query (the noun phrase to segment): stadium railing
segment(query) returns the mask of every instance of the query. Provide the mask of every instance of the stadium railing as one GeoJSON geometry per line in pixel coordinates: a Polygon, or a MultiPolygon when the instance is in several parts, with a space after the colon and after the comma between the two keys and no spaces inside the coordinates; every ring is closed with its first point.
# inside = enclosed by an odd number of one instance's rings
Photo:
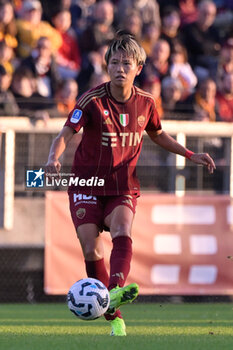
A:
{"type": "MultiPolygon", "coordinates": [[[[211,179],[204,171],[202,167],[195,167],[183,157],[170,154],[161,150],[150,142],[149,137],[144,137],[144,147],[138,165],[139,176],[143,190],[152,190],[155,186],[159,192],[173,192],[180,197],[191,190],[207,190],[215,193],[219,191],[233,197],[233,124],[218,122],[214,123],[190,121],[174,121],[162,120],[163,129],[176,138],[180,143],[194,151],[203,152],[208,152],[215,158],[218,168],[222,169],[220,177],[213,181],[206,182],[206,178],[211,179]]],[[[28,117],[0,117],[0,158],[1,162],[0,175],[0,227],[12,229],[14,195],[31,196],[31,192],[25,193],[25,169],[43,166],[46,162],[52,140],[64,125],[65,119],[59,118],[50,119],[46,124],[41,120],[32,123],[28,117]]],[[[65,160],[67,165],[72,163],[73,152],[69,151],[65,160]]]]}

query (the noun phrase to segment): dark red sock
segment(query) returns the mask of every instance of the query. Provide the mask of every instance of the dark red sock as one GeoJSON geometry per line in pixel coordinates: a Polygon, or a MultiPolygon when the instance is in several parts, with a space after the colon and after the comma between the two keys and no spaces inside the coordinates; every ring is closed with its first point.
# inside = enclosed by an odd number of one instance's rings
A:
{"type": "Polygon", "coordinates": [[[87,276],[91,278],[95,278],[99,280],[107,287],[108,287],[109,281],[109,277],[105,266],[104,259],[99,259],[101,260],[93,261],[89,261],[85,260],[85,261],[87,276]]]}
{"type": "MultiPolygon", "coordinates": [[[[109,277],[104,263],[104,259],[100,259],[102,260],[93,261],[89,261],[85,260],[85,261],[87,276],[91,278],[95,278],[99,280],[106,286],[108,286],[109,281],[109,277]]],[[[107,314],[104,315],[105,319],[109,321],[112,320],[113,320],[117,317],[122,318],[120,310],[117,310],[113,315],[107,314]]]]}
{"type": "Polygon", "coordinates": [[[113,248],[111,253],[110,262],[110,272],[109,285],[108,289],[110,290],[118,285],[118,286],[123,287],[126,280],[129,272],[130,270],[130,266],[132,255],[132,241],[130,237],[126,236],[121,236],[117,237],[112,240],[113,244],[113,248]]]}
{"type": "Polygon", "coordinates": [[[122,318],[121,312],[119,308],[113,315],[109,314],[104,314],[105,319],[108,321],[114,320],[116,317],[122,318]]]}

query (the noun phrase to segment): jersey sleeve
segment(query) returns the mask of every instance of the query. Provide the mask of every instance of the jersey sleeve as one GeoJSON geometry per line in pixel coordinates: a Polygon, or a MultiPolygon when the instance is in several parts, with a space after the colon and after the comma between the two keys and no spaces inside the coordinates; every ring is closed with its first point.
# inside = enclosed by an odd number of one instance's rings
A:
{"type": "Polygon", "coordinates": [[[86,111],[82,109],[76,104],[76,105],[73,110],[69,113],[68,117],[64,126],[68,126],[75,130],[77,132],[83,127],[85,126],[88,120],[88,116],[86,111]]]}
{"type": "Polygon", "coordinates": [[[153,131],[157,133],[158,134],[162,133],[162,128],[160,118],[156,109],[156,107],[154,101],[151,105],[150,112],[150,117],[145,129],[147,131],[153,131]]]}

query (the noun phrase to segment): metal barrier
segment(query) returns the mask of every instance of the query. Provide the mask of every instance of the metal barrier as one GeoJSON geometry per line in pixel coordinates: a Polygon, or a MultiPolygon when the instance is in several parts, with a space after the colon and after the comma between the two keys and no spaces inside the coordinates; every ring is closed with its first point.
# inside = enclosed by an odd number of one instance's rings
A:
{"type": "MultiPolygon", "coordinates": [[[[209,177],[203,168],[194,166],[183,157],[171,154],[154,145],[145,134],[142,152],[138,164],[138,174],[143,190],[156,190],[160,192],[175,192],[179,197],[192,190],[199,191],[204,190],[214,193],[218,192],[233,195],[233,124],[217,122],[216,123],[183,121],[162,121],[163,129],[176,138],[178,142],[197,152],[209,152],[216,159],[217,167],[216,175],[209,177]]],[[[33,168],[37,166],[42,166],[46,163],[49,150],[52,140],[64,125],[65,119],[61,118],[49,120],[46,125],[40,120],[32,124],[29,118],[21,117],[0,117],[0,160],[0,226],[11,230],[13,222],[13,210],[14,194],[31,196],[33,192],[25,191],[25,168],[33,168]]],[[[72,165],[73,153],[76,144],[77,138],[66,151],[62,161],[66,165],[72,165]]]]}

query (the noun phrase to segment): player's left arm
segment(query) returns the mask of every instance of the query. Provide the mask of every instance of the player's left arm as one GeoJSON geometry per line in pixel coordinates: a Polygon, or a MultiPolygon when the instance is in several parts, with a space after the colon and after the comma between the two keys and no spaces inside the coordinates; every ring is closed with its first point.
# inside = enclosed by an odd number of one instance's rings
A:
{"type": "Polygon", "coordinates": [[[189,159],[194,163],[203,165],[207,167],[209,173],[213,173],[214,169],[216,169],[216,167],[214,161],[210,156],[208,153],[194,153],[181,145],[174,138],[169,135],[164,131],[161,131],[161,133],[159,133],[155,131],[150,131],[148,130],[147,132],[152,141],[168,151],[185,157],[189,159]]]}

